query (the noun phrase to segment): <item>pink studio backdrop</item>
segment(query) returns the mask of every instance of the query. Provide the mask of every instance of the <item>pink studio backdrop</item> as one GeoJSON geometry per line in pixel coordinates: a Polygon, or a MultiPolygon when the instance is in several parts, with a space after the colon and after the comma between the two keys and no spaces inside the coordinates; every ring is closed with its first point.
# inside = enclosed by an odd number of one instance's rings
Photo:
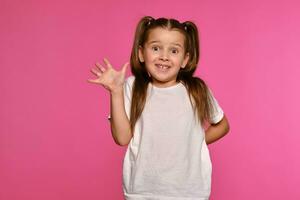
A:
{"type": "MultiPolygon", "coordinates": [[[[299,118],[299,82],[296,78],[299,74],[300,18],[298,1],[276,1],[258,0],[248,1],[232,0],[226,1],[218,0],[214,1],[202,0],[173,2],[169,0],[163,1],[116,1],[112,0],[90,1],[16,1],[0,0],[0,7],[0,103],[0,200],[68,200],[97,199],[122,200],[122,161],[127,147],[121,147],[115,144],[111,136],[109,123],[106,118],[110,108],[109,93],[102,86],[87,83],[86,79],[95,77],[90,71],[96,61],[103,63],[102,58],[107,57],[118,70],[129,58],[136,24],[143,15],[174,17],[181,21],[192,20],[198,25],[200,32],[201,57],[197,74],[208,82],[229,120],[231,129],[225,137],[209,146],[213,164],[212,191],[211,200],[280,200],[284,199],[293,200],[300,199],[299,182],[299,143],[300,135],[295,123],[299,118]]],[[[128,68],[127,75],[132,74],[128,68]]]]}

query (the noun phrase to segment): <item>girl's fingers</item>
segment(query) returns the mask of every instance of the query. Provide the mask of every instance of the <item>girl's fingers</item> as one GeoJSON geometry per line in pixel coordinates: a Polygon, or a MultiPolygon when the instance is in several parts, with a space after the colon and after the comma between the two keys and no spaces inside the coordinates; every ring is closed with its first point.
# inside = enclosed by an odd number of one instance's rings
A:
{"type": "Polygon", "coordinates": [[[126,73],[127,68],[129,64],[129,62],[127,62],[123,65],[122,69],[121,69],[124,74],[126,73]]]}
{"type": "Polygon", "coordinates": [[[105,58],[103,59],[106,64],[109,68],[112,68],[112,66],[109,61],[105,58]]]}
{"type": "Polygon", "coordinates": [[[96,62],[95,66],[96,64],[97,68],[102,72],[105,72],[106,70],[102,65],[97,62],[96,62]]]}
{"type": "Polygon", "coordinates": [[[88,79],[87,78],[87,82],[92,83],[97,83],[96,80],[88,79]]]}
{"type": "Polygon", "coordinates": [[[92,68],[91,71],[92,73],[99,77],[103,74],[99,71],[92,68]]]}
{"type": "Polygon", "coordinates": [[[99,85],[99,84],[105,87],[106,89],[106,86],[105,86],[100,82],[97,80],[87,79],[87,82],[90,83],[96,84],[99,85]]]}

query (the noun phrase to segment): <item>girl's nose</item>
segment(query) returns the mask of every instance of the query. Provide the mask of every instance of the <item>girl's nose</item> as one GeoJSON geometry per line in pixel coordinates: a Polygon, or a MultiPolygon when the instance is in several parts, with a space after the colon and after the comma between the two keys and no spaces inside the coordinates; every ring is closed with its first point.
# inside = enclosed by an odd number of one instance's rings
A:
{"type": "Polygon", "coordinates": [[[162,60],[168,60],[168,56],[167,52],[163,51],[161,51],[160,58],[162,60]]]}

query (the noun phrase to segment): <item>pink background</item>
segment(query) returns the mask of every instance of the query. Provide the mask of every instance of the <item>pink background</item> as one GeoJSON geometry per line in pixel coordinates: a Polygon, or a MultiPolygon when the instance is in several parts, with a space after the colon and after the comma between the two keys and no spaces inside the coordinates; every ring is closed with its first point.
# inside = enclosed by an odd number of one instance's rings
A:
{"type": "MultiPolygon", "coordinates": [[[[109,112],[109,93],[102,86],[87,83],[86,79],[95,77],[90,71],[96,61],[102,62],[103,57],[107,57],[118,70],[129,59],[135,26],[140,18],[145,15],[175,17],[181,21],[192,20],[197,24],[200,31],[201,58],[197,72],[210,86],[229,120],[231,129],[228,135],[209,146],[213,164],[212,191],[211,200],[251,200],[256,199],[281,200],[285,199],[292,200],[300,199],[300,192],[298,188],[300,181],[299,141],[300,135],[296,122],[299,121],[299,66],[300,26],[299,1],[255,0],[251,1],[231,0],[200,0],[175,2],[170,0],[160,1],[117,1],[113,0],[97,1],[22,1],[0,0],[0,7],[0,110],[0,200],[77,200],[122,199],[122,162],[126,147],[121,147],[115,144],[110,133],[109,123],[106,118],[109,112]]],[[[127,75],[131,74],[128,67],[127,75]]]]}

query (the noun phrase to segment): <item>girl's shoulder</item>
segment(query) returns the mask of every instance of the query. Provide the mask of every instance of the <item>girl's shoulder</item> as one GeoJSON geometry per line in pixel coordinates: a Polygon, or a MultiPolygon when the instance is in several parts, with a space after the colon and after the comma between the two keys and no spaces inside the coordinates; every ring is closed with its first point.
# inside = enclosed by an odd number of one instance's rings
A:
{"type": "Polygon", "coordinates": [[[129,76],[125,79],[125,85],[129,86],[129,88],[132,88],[133,83],[135,78],[135,76],[131,75],[129,76]]]}
{"type": "Polygon", "coordinates": [[[132,82],[134,81],[135,77],[134,75],[131,75],[127,77],[126,80],[132,82]]]}
{"type": "Polygon", "coordinates": [[[125,83],[126,83],[130,86],[132,86],[135,79],[135,76],[133,75],[131,75],[125,79],[125,83]]]}

